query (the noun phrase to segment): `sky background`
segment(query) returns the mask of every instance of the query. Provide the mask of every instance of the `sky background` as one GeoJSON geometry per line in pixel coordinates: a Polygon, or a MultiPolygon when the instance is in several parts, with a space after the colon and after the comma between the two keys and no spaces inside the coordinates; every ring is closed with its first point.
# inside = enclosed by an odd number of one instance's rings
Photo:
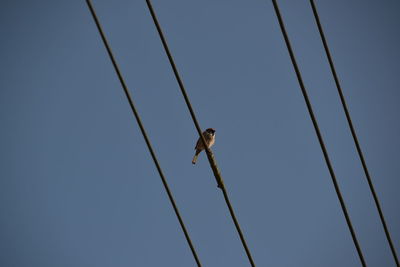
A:
{"type": "MultiPolygon", "coordinates": [[[[0,0],[0,266],[11,267],[195,266],[195,262],[99,35],[85,1],[56,1],[0,0]]],[[[290,60],[271,1],[207,0],[154,0],[153,4],[202,129],[212,127],[216,129],[216,143],[213,148],[235,211],[257,266],[361,266],[359,261],[290,60]]],[[[191,165],[197,133],[175,79],[144,0],[92,1],[137,107],[203,266],[245,266],[249,264],[223,198],[203,153],[195,166],[191,165]]],[[[400,42],[400,2],[396,0],[373,1],[357,0],[321,1],[316,3],[355,127],[396,248],[400,254],[399,164],[400,134],[399,52],[400,42]]],[[[347,125],[308,1],[279,0],[279,5],[346,203],[368,266],[395,266],[347,125]]]]}

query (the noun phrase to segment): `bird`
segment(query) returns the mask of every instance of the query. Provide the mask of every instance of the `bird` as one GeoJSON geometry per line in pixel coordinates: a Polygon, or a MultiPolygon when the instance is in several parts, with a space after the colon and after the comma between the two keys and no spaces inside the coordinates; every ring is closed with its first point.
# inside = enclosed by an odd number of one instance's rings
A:
{"type": "MultiPolygon", "coordinates": [[[[211,128],[207,128],[202,134],[206,142],[208,148],[210,148],[215,142],[215,129],[211,128]]],[[[192,164],[195,164],[197,160],[197,158],[201,151],[205,149],[205,148],[201,139],[200,136],[196,144],[195,149],[196,151],[192,161],[192,164]]]]}

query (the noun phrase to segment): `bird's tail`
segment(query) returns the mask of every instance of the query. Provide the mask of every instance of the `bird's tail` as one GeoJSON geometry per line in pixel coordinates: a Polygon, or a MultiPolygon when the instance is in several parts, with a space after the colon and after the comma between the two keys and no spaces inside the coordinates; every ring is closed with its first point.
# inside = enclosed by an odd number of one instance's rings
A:
{"type": "Polygon", "coordinates": [[[196,164],[197,159],[199,154],[201,151],[202,150],[196,150],[196,152],[193,158],[192,163],[192,164],[196,164]]]}

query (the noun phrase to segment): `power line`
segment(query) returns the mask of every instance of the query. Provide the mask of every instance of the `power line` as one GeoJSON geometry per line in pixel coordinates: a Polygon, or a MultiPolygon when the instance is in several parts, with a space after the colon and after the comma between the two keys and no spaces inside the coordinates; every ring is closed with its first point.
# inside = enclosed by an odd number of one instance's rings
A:
{"type": "Polygon", "coordinates": [[[343,198],[333,169],[325,146],[321,133],[310,102],[307,92],[302,79],[301,74],[299,69],[289,40],[276,0],[272,0],[274,7],[279,23],[290,57],[304,98],[306,103],[309,114],[311,119],[319,141],[324,157],[326,163],[337,195],[349,229],[355,246],[359,257],[363,267],[367,267],[360,247],[354,230],[343,198]]]}
{"type": "Polygon", "coordinates": [[[356,148],[368,183],[369,187],[374,199],[386,236],[388,242],[393,256],[397,266],[400,266],[396,251],[390,235],[380,204],[378,197],[376,193],[368,170],[365,159],[354,128],[347,105],[345,100],[339,80],[337,75],[333,61],[321,23],[319,17],[314,1],[310,0],[310,2],[316,22],[320,35],[326,54],[330,67],[337,89],[345,114],[356,148]]]}
{"type": "Polygon", "coordinates": [[[126,84],[120,71],[111,49],[106,38],[90,0],[86,0],[88,6],[90,10],[97,27],[110,58],[124,91],[134,115],[144,138],[147,146],[161,179],[169,198],[179,222],[183,231],[189,246],[191,250],[196,262],[199,267],[201,266],[201,264],[193,245],[185,226],[173,197],[166,180],[152,147],[143,125],[140,118],[126,84]]]}
{"type": "Polygon", "coordinates": [[[153,20],[164,48],[167,55],[180,89],[190,113],[193,121],[200,137],[204,145],[205,149],[211,168],[212,169],[219,188],[222,190],[224,197],[226,203],[228,207],[243,246],[245,250],[251,266],[255,266],[253,259],[242,232],[229,199],[221,174],[218,167],[214,156],[211,150],[206,146],[206,142],[203,135],[187,94],[172,56],[169,49],[156,15],[151,3],[150,0],[146,0],[147,5],[151,14],[153,20]]]}

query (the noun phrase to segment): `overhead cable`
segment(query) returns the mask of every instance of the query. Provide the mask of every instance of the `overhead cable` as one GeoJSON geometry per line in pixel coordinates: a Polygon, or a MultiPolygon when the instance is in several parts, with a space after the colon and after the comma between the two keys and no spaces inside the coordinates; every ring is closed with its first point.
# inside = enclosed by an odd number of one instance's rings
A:
{"type": "Polygon", "coordinates": [[[150,153],[156,167],[174,210],[184,234],[191,251],[196,262],[199,267],[201,266],[201,264],[184,223],[174,199],[172,194],[170,190],[165,177],[158,161],[144,127],[142,123],[139,115],[136,109],[132,98],[130,94],[127,86],[120,71],[107,40],[90,0],[86,0],[88,6],[92,15],[107,51],[121,84],[134,115],[138,124],[148,149],[150,153]]]}
{"type": "Polygon", "coordinates": [[[396,251],[389,232],[379,200],[374,188],[371,177],[368,170],[367,165],[356,134],[346,102],[333,61],[328,45],[319,17],[318,12],[315,5],[314,0],[309,0],[313,11],[314,16],[324,48],[337,89],[346,118],[353,138],[354,143],[362,165],[369,187],[379,214],[380,219],[384,229],[385,234],[391,250],[392,254],[397,266],[400,266],[396,251]]]}
{"type": "Polygon", "coordinates": [[[179,85],[180,89],[190,113],[193,121],[195,125],[197,131],[204,145],[205,149],[211,168],[213,171],[218,187],[222,190],[224,197],[226,203],[229,209],[230,214],[234,223],[247,256],[251,266],[255,266],[253,259],[242,232],[229,199],[228,194],[226,189],[220,172],[215,159],[214,155],[211,150],[205,145],[206,143],[204,136],[202,135],[202,131],[200,126],[197,120],[189,99],[182,81],[169,49],[165,38],[150,0],[146,0],[147,5],[157,30],[165,51],[168,57],[169,61],[174,73],[176,79],[179,85]]]}
{"type": "Polygon", "coordinates": [[[311,119],[319,142],[323,153],[324,158],[330,174],[336,193],[338,198],[350,232],[360,260],[362,265],[362,266],[366,267],[366,263],[354,230],[343,198],[340,189],[332,166],[329,158],[328,153],[326,148],[316,119],[313,110],[311,103],[309,99],[308,94],[303,82],[301,74],[294,55],[285,27],[283,20],[281,16],[279,8],[276,0],[272,0],[272,1],[284,39],[296,74],[306,105],[311,119]]]}

